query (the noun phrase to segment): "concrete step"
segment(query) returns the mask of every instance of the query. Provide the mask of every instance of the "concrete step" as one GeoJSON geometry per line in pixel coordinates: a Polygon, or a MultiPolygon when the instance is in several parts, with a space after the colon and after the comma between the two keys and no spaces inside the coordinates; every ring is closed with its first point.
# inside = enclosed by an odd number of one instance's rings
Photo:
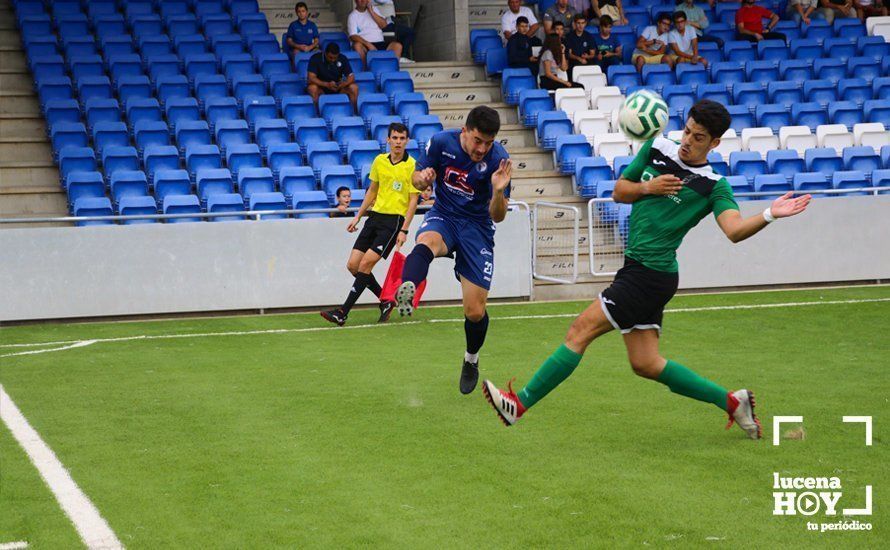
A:
{"type": "Polygon", "coordinates": [[[4,29],[0,31],[0,46],[21,47],[21,42],[19,34],[16,29],[4,29]]]}
{"type": "MultiPolygon", "coordinates": [[[[430,113],[439,116],[445,128],[457,128],[463,126],[467,115],[470,109],[477,105],[471,104],[463,105],[430,105],[430,113]]],[[[499,113],[502,124],[518,124],[518,115],[515,107],[502,103],[492,103],[487,106],[494,108],[499,113]]]]}
{"type": "MultiPolygon", "coordinates": [[[[534,301],[566,301],[570,300],[587,301],[593,301],[604,288],[609,287],[610,281],[603,281],[598,279],[582,277],[579,276],[579,281],[574,284],[559,284],[536,280],[534,290],[534,301]]],[[[568,327],[570,320],[566,318],[566,327],[568,327]]]]}
{"type": "Polygon", "coordinates": [[[534,132],[518,124],[502,124],[501,129],[497,137],[498,141],[507,148],[508,152],[512,149],[532,147],[536,147],[534,132]]]}
{"type": "Polygon", "coordinates": [[[478,83],[476,84],[457,85],[439,84],[428,84],[426,88],[415,87],[416,91],[423,93],[430,106],[445,105],[452,105],[464,103],[488,104],[503,102],[500,88],[494,85],[486,85],[478,83]]]}
{"type": "MultiPolygon", "coordinates": [[[[571,193],[571,181],[563,176],[556,175],[553,171],[515,170],[512,182],[513,189],[511,193],[512,198],[529,202],[541,200],[545,197],[563,196],[571,193]],[[530,177],[525,174],[536,174],[530,177]]],[[[518,156],[510,155],[514,160],[515,167],[518,156]]]]}
{"type": "Polygon", "coordinates": [[[52,164],[52,149],[50,143],[44,138],[16,138],[4,139],[0,138],[0,168],[11,162],[20,162],[24,159],[32,160],[36,163],[43,165],[48,164],[52,164]]]}
{"type": "MultiPolygon", "coordinates": [[[[554,164],[552,154],[544,151],[531,149],[521,149],[510,152],[513,164],[514,175],[520,175],[525,172],[539,173],[540,172],[556,175],[558,174],[554,169],[554,164]]],[[[568,180],[570,186],[572,180],[568,180]]]]}
{"type": "Polygon", "coordinates": [[[46,187],[59,188],[59,171],[52,163],[43,163],[26,161],[18,163],[0,163],[0,189],[13,188],[25,188],[46,187]]]}
{"type": "Polygon", "coordinates": [[[416,63],[405,68],[411,75],[416,87],[420,87],[425,84],[481,82],[489,83],[485,74],[484,68],[470,63],[446,62],[448,63],[416,63]]]}
{"type": "Polygon", "coordinates": [[[500,26],[500,22],[502,15],[509,9],[505,1],[499,5],[488,5],[470,6],[468,12],[468,18],[471,23],[478,21],[495,21],[498,27],[500,26]]]}
{"type": "Polygon", "coordinates": [[[12,72],[8,73],[0,72],[0,93],[6,93],[6,92],[37,95],[34,89],[34,83],[32,75],[28,72],[12,72]]]}
{"type": "MultiPolygon", "coordinates": [[[[293,4],[289,6],[285,6],[270,8],[263,8],[262,10],[265,14],[269,23],[270,28],[283,28],[285,31],[292,21],[296,20],[296,16],[293,4]]],[[[310,19],[319,26],[340,25],[341,23],[334,12],[328,8],[326,9],[319,9],[310,10],[310,19]]]]}
{"type": "Polygon", "coordinates": [[[39,101],[34,93],[15,92],[7,93],[0,89],[0,115],[13,115],[25,117],[37,116],[41,116],[39,101]]]}
{"type": "Polygon", "coordinates": [[[32,117],[21,117],[13,115],[0,115],[0,140],[18,139],[22,138],[27,139],[46,139],[45,121],[39,114],[32,117]]]}
{"type": "MultiPolygon", "coordinates": [[[[33,187],[0,189],[0,218],[15,217],[62,217],[67,215],[67,198],[63,190],[57,184],[52,187],[33,187]]],[[[0,227],[5,227],[5,224],[0,224],[0,227]]]]}
{"type": "Polygon", "coordinates": [[[29,69],[28,69],[26,57],[20,50],[5,50],[0,52],[0,73],[27,73],[29,69]]]}
{"type": "MultiPolygon", "coordinates": [[[[258,3],[261,10],[264,11],[267,9],[282,9],[289,8],[293,14],[295,2],[288,0],[260,0],[258,3]]],[[[325,0],[303,0],[310,12],[310,14],[316,11],[325,10],[330,10],[330,4],[325,0]]]]}

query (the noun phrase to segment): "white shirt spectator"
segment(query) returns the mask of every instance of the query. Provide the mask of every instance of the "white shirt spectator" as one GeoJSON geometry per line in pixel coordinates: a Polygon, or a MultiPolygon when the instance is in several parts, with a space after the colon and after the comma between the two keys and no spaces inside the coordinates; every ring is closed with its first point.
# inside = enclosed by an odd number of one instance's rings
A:
{"type": "MultiPolygon", "coordinates": [[[[649,40],[655,39],[661,42],[666,46],[669,42],[669,33],[658,34],[657,25],[652,25],[645,27],[641,35],[644,39],[649,40]]],[[[654,51],[660,48],[653,45],[647,48],[654,51]]],[[[635,53],[646,55],[648,55],[637,49],[635,53]]],[[[670,52],[665,51],[666,54],[670,52]]]]}
{"type": "Polygon", "coordinates": [[[393,0],[372,0],[375,11],[385,19],[387,23],[391,23],[394,21],[395,9],[393,0]]]}
{"type": "Polygon", "coordinates": [[[530,27],[538,23],[538,21],[531,9],[525,6],[521,6],[518,13],[514,13],[508,9],[505,12],[502,16],[501,25],[502,37],[504,32],[516,33],[516,20],[521,16],[527,17],[530,27]]]}
{"type": "Polygon", "coordinates": [[[687,25],[683,34],[681,35],[678,30],[674,29],[668,33],[668,39],[670,44],[676,44],[679,50],[684,53],[691,54],[693,53],[692,48],[692,41],[698,37],[693,26],[687,25]]]}
{"type": "MultiPolygon", "coordinates": [[[[384,41],[384,37],[382,29],[376,23],[371,15],[370,10],[375,8],[370,6],[363,12],[354,10],[349,14],[347,22],[348,32],[349,36],[357,35],[371,43],[379,43],[384,41]]],[[[378,15],[380,14],[375,10],[378,15]]]]}

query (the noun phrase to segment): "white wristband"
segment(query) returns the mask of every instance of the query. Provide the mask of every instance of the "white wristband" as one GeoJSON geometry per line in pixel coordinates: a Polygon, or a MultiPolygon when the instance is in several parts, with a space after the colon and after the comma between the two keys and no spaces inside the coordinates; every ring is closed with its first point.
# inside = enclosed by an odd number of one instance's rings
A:
{"type": "Polygon", "coordinates": [[[762,213],[764,219],[768,224],[774,222],[777,218],[771,214],[771,207],[767,207],[763,212],[763,215],[762,213]]]}

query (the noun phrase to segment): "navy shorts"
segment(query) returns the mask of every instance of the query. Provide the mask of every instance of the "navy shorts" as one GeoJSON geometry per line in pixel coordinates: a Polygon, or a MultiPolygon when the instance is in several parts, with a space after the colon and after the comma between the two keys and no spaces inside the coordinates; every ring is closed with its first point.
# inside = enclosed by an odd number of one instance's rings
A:
{"type": "Polygon", "coordinates": [[[425,232],[434,231],[441,235],[450,253],[455,255],[455,273],[459,281],[462,276],[472,283],[487,290],[490,289],[494,266],[494,223],[489,224],[466,218],[457,218],[443,214],[434,208],[427,213],[417,233],[416,237],[425,232]]]}

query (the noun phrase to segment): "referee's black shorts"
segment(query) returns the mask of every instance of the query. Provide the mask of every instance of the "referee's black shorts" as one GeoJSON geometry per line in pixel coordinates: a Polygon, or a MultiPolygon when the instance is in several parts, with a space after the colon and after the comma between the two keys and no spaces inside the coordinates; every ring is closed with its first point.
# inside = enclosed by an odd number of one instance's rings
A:
{"type": "Polygon", "coordinates": [[[372,250],[383,258],[387,258],[396,243],[397,237],[404,221],[404,217],[396,214],[383,214],[371,211],[352,248],[361,252],[372,250]]]}
{"type": "Polygon", "coordinates": [[[600,293],[600,302],[606,316],[614,328],[624,334],[637,330],[655,329],[661,333],[664,306],[673,298],[678,286],[678,273],[662,272],[651,269],[630,258],[625,257],[625,264],[617,273],[613,283],[600,293]]]}

